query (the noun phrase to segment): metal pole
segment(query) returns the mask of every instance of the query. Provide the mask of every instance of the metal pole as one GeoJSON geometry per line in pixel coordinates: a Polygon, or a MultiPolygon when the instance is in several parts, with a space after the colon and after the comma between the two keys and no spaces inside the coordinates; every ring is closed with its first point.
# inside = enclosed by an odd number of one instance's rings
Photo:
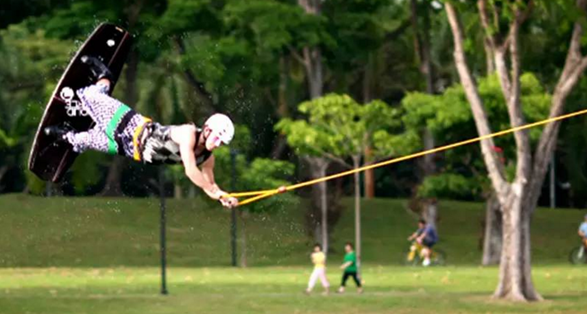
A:
{"type": "Polygon", "coordinates": [[[555,155],[554,152],[550,163],[550,208],[555,208],[556,206],[556,195],[555,190],[556,186],[555,177],[555,155]]]}
{"type": "Polygon", "coordinates": [[[168,293],[166,282],[166,209],[164,187],[164,172],[162,167],[159,167],[159,183],[160,205],[160,242],[161,264],[161,295],[167,295],[168,293]]]}
{"type": "Polygon", "coordinates": [[[52,183],[51,181],[47,181],[45,187],[45,193],[46,197],[51,197],[53,193],[52,192],[52,183]]]}
{"type": "MultiPolygon", "coordinates": [[[[231,211],[231,265],[235,268],[237,265],[237,246],[236,241],[237,233],[236,208],[232,208],[231,211]]],[[[238,152],[232,148],[230,152],[231,158],[231,171],[232,177],[231,186],[231,190],[234,191],[236,190],[236,156],[238,152]]]]}

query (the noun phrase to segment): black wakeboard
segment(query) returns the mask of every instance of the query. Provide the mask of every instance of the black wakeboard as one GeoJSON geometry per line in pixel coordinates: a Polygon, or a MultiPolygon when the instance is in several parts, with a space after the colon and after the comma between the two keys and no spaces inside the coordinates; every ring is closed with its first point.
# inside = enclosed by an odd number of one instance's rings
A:
{"type": "Polygon", "coordinates": [[[29,157],[29,169],[41,179],[54,182],[60,181],[66,172],[70,168],[78,154],[73,151],[71,145],[62,141],[57,141],[52,137],[46,136],[43,130],[46,126],[68,124],[78,132],[87,131],[92,127],[93,121],[83,109],[76,92],[80,88],[85,87],[94,83],[89,66],[81,62],[81,57],[85,55],[97,57],[110,68],[113,78],[110,90],[110,94],[120,74],[131,46],[132,38],[127,31],[112,24],[105,23],[98,26],[82,45],[70,62],[48,102],[36,133],[32,148],[29,157]]]}

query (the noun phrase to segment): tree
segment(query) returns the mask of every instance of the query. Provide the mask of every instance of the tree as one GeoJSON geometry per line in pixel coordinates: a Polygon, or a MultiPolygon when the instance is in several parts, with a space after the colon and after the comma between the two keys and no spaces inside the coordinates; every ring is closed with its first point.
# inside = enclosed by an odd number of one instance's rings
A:
{"type": "MultiPolygon", "coordinates": [[[[282,120],[276,127],[285,132],[289,143],[299,150],[304,150],[322,158],[337,162],[349,168],[360,168],[365,148],[372,145],[377,148],[381,147],[374,138],[385,138],[389,129],[399,125],[396,119],[397,111],[380,101],[374,101],[368,104],[360,105],[347,95],[331,94],[300,104],[299,111],[308,115],[308,122],[301,120],[296,121],[282,120]],[[351,163],[347,162],[347,158],[351,158],[351,163]]],[[[360,202],[361,194],[359,174],[357,171],[354,175],[355,223],[355,242],[357,254],[360,259],[361,252],[361,225],[360,221],[361,211],[360,202]]],[[[375,150],[374,156],[387,155],[387,150],[375,150]]],[[[323,211],[323,222],[325,220],[323,211]]]]}
{"type": "MultiPolygon", "coordinates": [[[[555,146],[560,122],[554,122],[545,127],[533,157],[528,131],[516,132],[514,136],[516,144],[516,161],[515,174],[512,181],[508,180],[497,155],[493,149],[494,141],[490,139],[481,142],[481,148],[485,164],[503,212],[503,247],[500,266],[500,279],[494,297],[515,300],[540,300],[541,298],[534,286],[531,275],[530,248],[530,218],[535,209],[549,161],[555,146]]],[[[477,4],[481,21],[494,56],[494,61],[507,107],[510,121],[512,127],[523,125],[526,121],[522,111],[520,95],[520,83],[521,67],[519,50],[520,28],[528,17],[535,3],[519,1],[508,3],[493,3],[489,6],[487,0],[479,0],[477,4]],[[499,29],[505,18],[509,26],[507,31],[499,29]],[[511,69],[507,66],[506,57],[510,57],[511,69]],[[488,19],[493,15],[493,20],[488,19]]],[[[445,6],[454,39],[454,58],[458,73],[469,101],[479,135],[486,135],[491,133],[486,110],[469,67],[466,62],[463,31],[455,5],[446,1],[445,6]]],[[[581,55],[580,48],[583,29],[580,22],[576,20],[565,65],[553,94],[549,117],[560,115],[563,111],[566,99],[587,65],[587,59],[581,55]]],[[[585,1],[578,0],[576,4],[584,15],[585,1]]]]}
{"type": "MultiPolygon", "coordinates": [[[[226,23],[231,35],[247,41],[254,56],[248,66],[255,64],[258,68],[257,72],[262,73],[256,85],[263,98],[267,100],[270,117],[277,120],[288,117],[294,114],[289,105],[305,99],[303,90],[309,90],[309,85],[304,86],[304,76],[298,74],[306,69],[304,60],[300,63],[294,61],[303,59],[299,53],[305,47],[318,45],[324,37],[322,17],[306,13],[298,4],[276,1],[254,0],[256,1],[233,1],[228,4],[223,11],[226,23]]],[[[275,137],[271,154],[274,158],[282,157],[286,145],[284,138],[278,133],[275,137]]],[[[248,75],[244,80],[249,79],[248,75]]]]}
{"type": "MultiPolygon", "coordinates": [[[[320,129],[315,127],[303,120],[294,121],[288,118],[284,118],[276,126],[276,130],[280,131],[285,137],[289,145],[293,148],[296,153],[308,162],[312,178],[321,178],[326,176],[326,172],[331,160],[325,157],[326,153],[335,149],[332,145],[333,141],[330,134],[320,129]]],[[[314,225],[315,229],[313,233],[322,246],[324,252],[328,253],[329,236],[328,202],[327,185],[325,181],[318,183],[319,200],[320,216],[320,222],[314,225]]],[[[333,226],[334,222],[329,225],[333,226]]]]}
{"type": "MultiPolygon", "coordinates": [[[[362,103],[368,103],[375,99],[383,99],[390,84],[384,80],[390,71],[384,67],[389,63],[393,64],[399,60],[392,53],[396,51],[403,55],[409,54],[410,48],[397,45],[408,26],[408,19],[402,10],[402,4],[387,0],[330,0],[324,2],[322,14],[328,18],[327,29],[333,42],[331,45],[324,45],[322,51],[325,67],[325,84],[331,91],[348,94],[355,99],[361,99],[362,103]]],[[[375,175],[374,170],[370,169],[364,172],[363,186],[365,197],[370,198],[375,197],[375,175]]],[[[372,147],[367,146],[364,153],[365,163],[373,162],[372,147]]]]}
{"type": "MultiPolygon", "coordinates": [[[[417,196],[421,198],[442,198],[472,200],[486,199],[487,212],[485,222],[487,226],[483,239],[485,244],[483,260],[483,264],[490,264],[499,262],[501,247],[500,218],[499,202],[492,202],[492,188],[490,182],[482,177],[484,167],[480,153],[470,145],[447,151],[437,156],[439,164],[438,173],[433,176],[426,177],[417,190],[417,196]]],[[[406,131],[417,135],[422,126],[426,126],[434,137],[442,140],[442,144],[456,143],[470,138],[470,134],[475,132],[473,119],[462,85],[454,85],[438,95],[429,95],[417,92],[408,94],[402,101],[402,120],[406,131]]],[[[547,116],[552,95],[547,94],[535,75],[531,73],[524,73],[521,77],[521,99],[524,104],[523,111],[530,123],[541,120],[547,116]]],[[[496,74],[478,79],[479,93],[491,118],[491,127],[500,130],[509,128],[506,107],[502,105],[505,100],[496,74]]],[[[496,146],[492,149],[497,152],[509,178],[515,171],[514,159],[515,151],[511,148],[514,144],[510,137],[495,138],[496,146]]],[[[530,133],[531,145],[537,144],[541,129],[532,129],[530,133]]],[[[423,139],[416,139],[420,144],[423,139]]]]}

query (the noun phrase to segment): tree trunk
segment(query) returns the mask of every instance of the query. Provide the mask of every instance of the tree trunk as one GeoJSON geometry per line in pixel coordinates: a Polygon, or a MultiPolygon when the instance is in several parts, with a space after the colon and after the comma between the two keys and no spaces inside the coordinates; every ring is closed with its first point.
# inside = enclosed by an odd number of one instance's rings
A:
{"type": "MultiPolygon", "coordinates": [[[[373,54],[371,51],[368,56],[368,61],[365,67],[364,75],[363,80],[363,102],[366,104],[372,101],[373,97],[372,92],[373,70],[373,54]]],[[[374,169],[369,169],[364,171],[364,194],[366,199],[372,199],[375,195],[375,184],[374,169]]],[[[369,145],[367,145],[364,152],[365,160],[365,164],[372,162],[372,147],[369,145]]]]}
{"type": "MultiPolygon", "coordinates": [[[[327,185],[325,181],[319,183],[320,188],[321,192],[321,227],[322,245],[324,253],[327,254],[328,252],[328,226],[327,195],[327,185]]],[[[322,177],[326,176],[325,175],[325,170],[324,168],[322,177]]]]}
{"type": "MultiPolygon", "coordinates": [[[[9,168],[5,165],[4,165],[0,167],[0,183],[1,183],[4,177],[4,176],[7,172],[9,168]]],[[[4,188],[4,186],[2,185],[0,185],[0,191],[1,193],[4,188]]]]}
{"type": "MultiPolygon", "coordinates": [[[[313,99],[323,96],[323,70],[321,52],[320,48],[316,47],[303,47],[303,62],[306,72],[308,83],[310,98],[313,99]]],[[[317,15],[321,14],[321,0],[298,0],[298,4],[304,9],[307,14],[317,15]]]]}
{"type": "Polygon", "coordinates": [[[102,190],[99,194],[102,196],[123,196],[121,184],[122,178],[122,172],[125,165],[126,161],[125,157],[119,156],[115,156],[110,165],[106,179],[106,183],[102,190]]]}
{"type": "Polygon", "coordinates": [[[436,224],[438,215],[438,209],[437,211],[438,204],[437,200],[433,198],[429,198],[422,201],[424,202],[423,207],[423,214],[422,212],[423,217],[426,222],[426,223],[430,224],[436,228],[436,224]]]}
{"type": "Polygon", "coordinates": [[[410,5],[410,9],[411,13],[410,18],[414,34],[414,46],[419,65],[419,68],[425,79],[426,83],[426,92],[430,94],[434,94],[434,77],[433,68],[431,60],[430,37],[429,32],[430,27],[429,8],[430,4],[429,1],[424,1],[423,10],[419,10],[417,0],[411,0],[410,5]],[[423,27],[419,27],[418,19],[420,16],[423,20],[423,27]]]}
{"type": "Polygon", "coordinates": [[[501,208],[498,200],[494,193],[487,199],[486,206],[486,214],[484,224],[483,246],[482,265],[486,266],[498,264],[500,260],[502,247],[503,238],[502,234],[503,232],[501,208]]]}
{"type": "Polygon", "coordinates": [[[279,60],[279,68],[280,78],[278,92],[278,104],[277,113],[280,118],[288,117],[289,115],[288,97],[287,96],[289,78],[289,63],[287,57],[281,56],[279,60]]]}
{"type": "Polygon", "coordinates": [[[500,273],[499,284],[493,296],[497,298],[503,298],[514,301],[526,301],[541,300],[541,296],[535,290],[532,280],[530,262],[530,211],[522,205],[521,199],[513,196],[508,208],[504,208],[503,215],[503,235],[504,239],[500,264],[500,273]]]}
{"type": "Polygon", "coordinates": [[[482,42],[484,42],[484,46],[486,61],[486,74],[489,75],[493,74],[495,71],[495,67],[493,59],[494,57],[493,51],[491,48],[489,41],[486,39],[482,42]]]}
{"type": "MultiPolygon", "coordinates": [[[[365,198],[370,199],[371,199],[376,196],[375,195],[375,180],[374,171],[373,169],[369,169],[364,172],[364,192],[365,198]]],[[[369,164],[368,163],[372,162],[372,148],[369,146],[367,146],[364,153],[365,155],[365,165],[369,164]]]]}
{"type": "Polygon", "coordinates": [[[273,147],[270,154],[271,158],[277,160],[281,159],[281,158],[286,150],[287,146],[287,140],[283,134],[277,134],[275,140],[273,147]]]}
{"type": "MultiPolygon", "coordinates": [[[[438,214],[438,203],[436,199],[428,198],[423,200],[423,215],[427,223],[433,224],[435,227],[438,214]]],[[[434,154],[428,154],[422,158],[422,162],[418,163],[422,168],[424,176],[423,180],[425,177],[434,175],[436,172],[436,166],[434,160],[434,154]]],[[[423,136],[424,148],[426,150],[430,150],[434,148],[434,138],[432,134],[428,128],[425,128],[423,136]]]]}
{"type": "Polygon", "coordinates": [[[323,74],[321,52],[319,48],[315,47],[304,47],[304,55],[309,65],[308,68],[308,75],[310,94],[310,98],[313,99],[323,96],[323,74]]]}
{"type": "Polygon", "coordinates": [[[246,226],[246,220],[247,212],[245,211],[240,210],[238,212],[241,219],[241,228],[240,226],[241,234],[241,250],[240,264],[242,268],[244,268],[248,267],[247,254],[247,247],[246,226]]]}
{"type": "MultiPolygon", "coordinates": [[[[283,55],[280,58],[279,66],[280,80],[279,84],[278,93],[277,116],[281,119],[289,116],[289,108],[287,99],[288,80],[288,76],[289,68],[287,60],[283,55]]],[[[279,159],[285,150],[287,146],[287,142],[285,137],[281,134],[276,134],[276,140],[271,153],[271,158],[275,159],[279,159]]]]}
{"type": "Polygon", "coordinates": [[[188,188],[188,198],[192,199],[195,198],[198,193],[198,191],[195,185],[191,184],[190,184],[188,188]]]}
{"type": "MultiPolygon", "coordinates": [[[[410,19],[414,35],[414,48],[420,71],[424,78],[426,83],[426,93],[430,94],[434,94],[435,90],[434,85],[435,80],[431,57],[430,34],[429,35],[430,26],[429,9],[430,5],[429,1],[424,1],[423,5],[419,7],[417,0],[410,0],[410,19]],[[423,19],[423,27],[420,27],[419,18],[423,19]]],[[[422,182],[425,177],[430,176],[436,173],[435,154],[429,154],[424,156],[418,164],[421,168],[423,173],[422,182]]],[[[427,199],[422,201],[424,205],[423,216],[431,218],[425,218],[428,223],[435,224],[437,215],[437,204],[436,200],[427,199]]],[[[434,148],[435,142],[432,132],[425,126],[422,135],[425,150],[429,150],[434,148]]]]}
{"type": "MultiPolygon", "coordinates": [[[[357,171],[354,174],[355,208],[355,248],[357,259],[357,265],[360,266],[361,262],[361,227],[361,203],[360,180],[360,175],[357,171]]],[[[360,156],[352,156],[354,169],[360,168],[360,156]]]]}
{"type": "MultiPolygon", "coordinates": [[[[328,212],[327,189],[327,182],[321,182],[313,188],[316,189],[318,193],[312,193],[313,197],[318,194],[319,200],[318,202],[311,202],[319,204],[320,212],[320,218],[319,222],[314,217],[314,234],[316,241],[320,243],[325,254],[327,254],[329,245],[328,244],[329,240],[328,233],[328,212]]],[[[326,171],[330,162],[327,159],[318,157],[306,157],[306,159],[309,164],[312,178],[321,178],[326,176],[326,171]]]]}
{"type": "Polygon", "coordinates": [[[179,182],[175,182],[174,187],[174,198],[177,199],[182,199],[183,197],[183,193],[181,184],[179,182]]]}

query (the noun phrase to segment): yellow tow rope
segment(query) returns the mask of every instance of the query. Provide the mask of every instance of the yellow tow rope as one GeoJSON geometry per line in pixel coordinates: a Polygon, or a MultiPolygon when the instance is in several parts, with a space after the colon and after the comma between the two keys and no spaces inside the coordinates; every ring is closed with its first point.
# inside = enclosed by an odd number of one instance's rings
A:
{"type": "Polygon", "coordinates": [[[229,195],[236,198],[240,197],[253,196],[239,202],[239,206],[245,205],[286,191],[290,191],[322,182],[338,178],[367,170],[376,168],[412,159],[462,146],[473,143],[482,141],[482,140],[501,136],[518,131],[527,129],[557,121],[566,119],[587,113],[587,109],[551,118],[505,130],[471,139],[419,152],[369,165],[327,176],[299,183],[285,187],[285,191],[281,191],[277,189],[243,192],[230,193],[229,195]]]}

